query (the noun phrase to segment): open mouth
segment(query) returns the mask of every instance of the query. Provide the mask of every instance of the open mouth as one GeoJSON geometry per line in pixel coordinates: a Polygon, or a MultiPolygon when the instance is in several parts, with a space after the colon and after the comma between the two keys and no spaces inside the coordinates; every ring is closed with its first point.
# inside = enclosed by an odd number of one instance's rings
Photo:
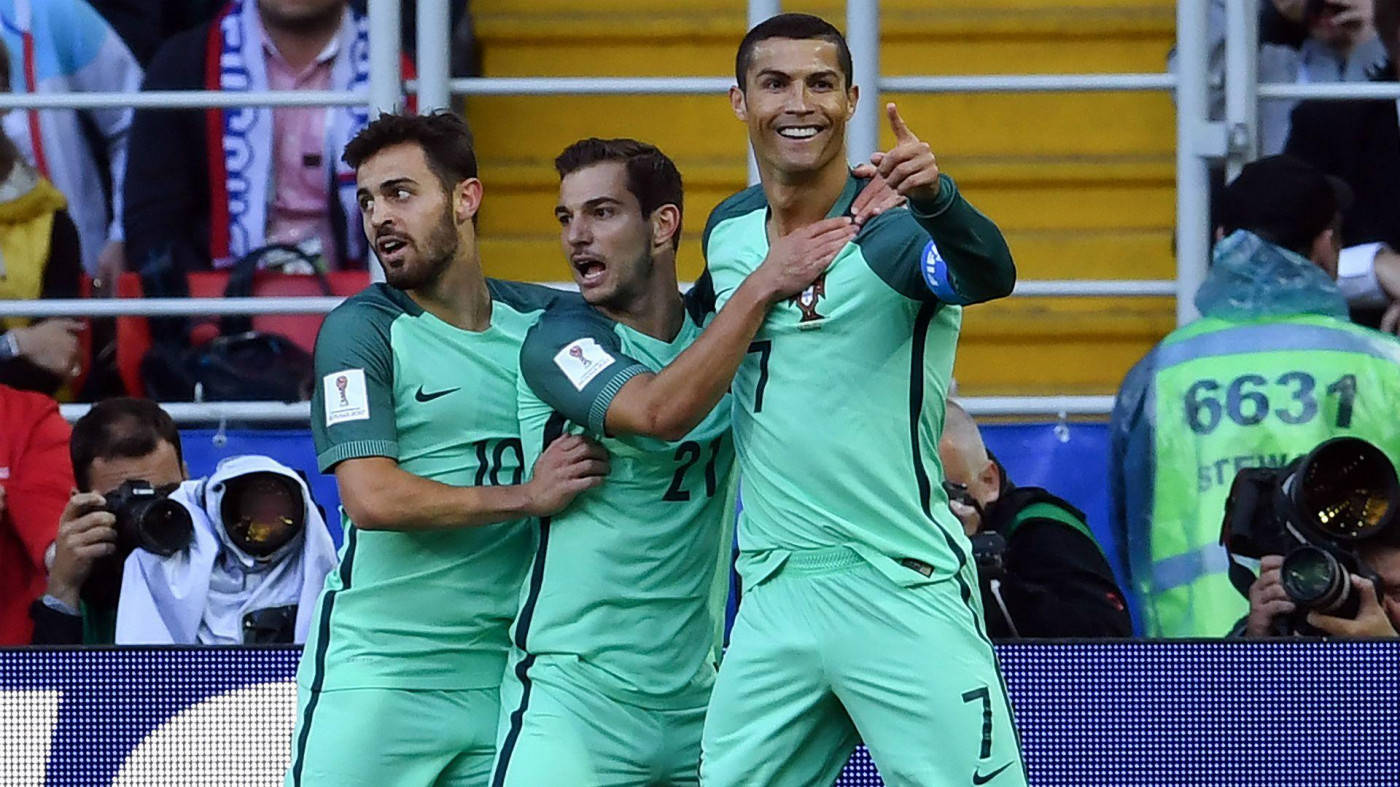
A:
{"type": "Polygon", "coordinates": [[[571,260],[575,273],[575,279],[581,288],[596,286],[602,282],[606,273],[606,265],[600,259],[584,256],[575,256],[571,260]]]}
{"type": "Polygon", "coordinates": [[[823,130],[821,127],[812,125],[805,125],[801,126],[792,126],[777,128],[777,134],[787,139],[798,140],[803,140],[810,139],[816,136],[823,130]]]}
{"type": "Polygon", "coordinates": [[[408,241],[402,237],[385,235],[379,238],[375,244],[375,250],[381,261],[386,262],[397,260],[401,257],[400,253],[408,247],[408,241]]]}

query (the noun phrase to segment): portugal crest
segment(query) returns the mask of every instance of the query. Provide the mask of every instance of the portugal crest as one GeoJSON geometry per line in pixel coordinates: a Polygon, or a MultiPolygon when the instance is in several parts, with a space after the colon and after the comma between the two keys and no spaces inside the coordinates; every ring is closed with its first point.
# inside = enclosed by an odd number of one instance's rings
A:
{"type": "Polygon", "coordinates": [[[799,328],[815,328],[820,327],[819,323],[825,317],[817,311],[819,300],[825,296],[825,272],[807,288],[797,295],[788,300],[800,310],[802,315],[799,321],[799,328]]]}

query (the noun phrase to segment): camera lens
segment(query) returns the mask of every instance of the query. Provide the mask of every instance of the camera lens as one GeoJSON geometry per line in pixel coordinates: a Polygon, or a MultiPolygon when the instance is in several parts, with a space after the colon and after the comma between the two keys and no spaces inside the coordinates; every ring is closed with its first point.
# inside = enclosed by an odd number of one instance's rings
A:
{"type": "Polygon", "coordinates": [[[1384,453],[1366,441],[1349,437],[1327,440],[1307,456],[1294,479],[1294,500],[1307,523],[1324,535],[1341,541],[1353,541],[1369,538],[1386,530],[1394,517],[1396,504],[1400,499],[1400,487],[1394,467],[1384,453]]]}
{"type": "Polygon", "coordinates": [[[1349,600],[1351,587],[1348,573],[1335,557],[1324,550],[1311,546],[1303,546],[1289,553],[1284,559],[1281,569],[1281,582],[1289,598],[1301,607],[1331,614],[1343,609],[1349,600]]]}
{"type": "Polygon", "coordinates": [[[157,499],[149,502],[139,511],[133,512],[142,548],[163,557],[172,555],[188,546],[193,537],[192,519],[182,505],[168,499],[157,499]]]}

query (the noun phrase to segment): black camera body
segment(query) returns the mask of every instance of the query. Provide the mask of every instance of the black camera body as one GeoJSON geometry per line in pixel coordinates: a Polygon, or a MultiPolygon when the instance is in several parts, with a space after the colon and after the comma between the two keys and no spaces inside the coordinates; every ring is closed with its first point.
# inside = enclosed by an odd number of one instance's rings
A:
{"type": "MultiPolygon", "coordinates": [[[[1230,554],[1258,559],[1271,554],[1283,555],[1282,585],[1298,610],[1289,622],[1290,631],[1310,630],[1303,621],[1310,610],[1338,617],[1355,618],[1361,600],[1351,587],[1351,573],[1378,582],[1377,576],[1356,553],[1360,542],[1395,543],[1400,540],[1400,527],[1393,526],[1400,497],[1400,482],[1388,457],[1371,443],[1355,437],[1340,437],[1323,442],[1306,455],[1281,468],[1245,468],[1235,476],[1226,505],[1221,540],[1230,554]]],[[[1248,585],[1236,578],[1236,586],[1247,596],[1248,585]]]]}
{"type": "Polygon", "coordinates": [[[979,578],[984,582],[1005,579],[1006,573],[1005,558],[1008,546],[1006,538],[1000,533],[992,529],[977,533],[969,538],[972,548],[972,555],[977,566],[979,578]]]}
{"type": "Polygon", "coordinates": [[[191,517],[184,507],[144,480],[129,480],[105,497],[105,508],[116,517],[116,529],[118,534],[117,553],[123,557],[138,548],[166,558],[188,547],[193,539],[193,525],[191,517]]]}

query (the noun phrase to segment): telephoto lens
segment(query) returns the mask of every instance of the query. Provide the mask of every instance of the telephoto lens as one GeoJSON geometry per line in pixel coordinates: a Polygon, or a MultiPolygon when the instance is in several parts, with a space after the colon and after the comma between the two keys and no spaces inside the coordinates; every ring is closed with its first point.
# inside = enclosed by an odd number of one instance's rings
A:
{"type": "Polygon", "coordinates": [[[1400,482],[1387,456],[1376,446],[1358,438],[1344,437],[1325,441],[1306,456],[1294,476],[1288,482],[1293,500],[1307,525],[1326,537],[1340,541],[1356,541],[1386,535],[1396,514],[1396,504],[1400,499],[1400,482]]]}
{"type": "Polygon", "coordinates": [[[1289,598],[1301,609],[1318,611],[1324,614],[1351,619],[1359,612],[1359,597],[1352,589],[1349,572],[1334,556],[1323,549],[1309,545],[1294,550],[1286,556],[1281,567],[1281,582],[1289,598]]]}

